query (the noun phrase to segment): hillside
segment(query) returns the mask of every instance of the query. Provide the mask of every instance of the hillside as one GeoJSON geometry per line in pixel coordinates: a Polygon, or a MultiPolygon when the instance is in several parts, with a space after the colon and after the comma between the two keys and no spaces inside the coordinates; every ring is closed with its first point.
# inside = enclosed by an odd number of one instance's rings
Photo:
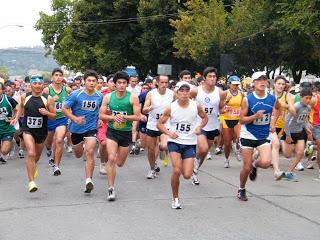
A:
{"type": "Polygon", "coordinates": [[[35,69],[41,71],[52,71],[53,68],[58,66],[54,59],[50,56],[44,57],[45,51],[42,47],[28,48],[22,47],[24,48],[16,48],[0,49],[0,66],[3,66],[7,68],[9,72],[9,75],[26,75],[30,69],[35,69]]]}

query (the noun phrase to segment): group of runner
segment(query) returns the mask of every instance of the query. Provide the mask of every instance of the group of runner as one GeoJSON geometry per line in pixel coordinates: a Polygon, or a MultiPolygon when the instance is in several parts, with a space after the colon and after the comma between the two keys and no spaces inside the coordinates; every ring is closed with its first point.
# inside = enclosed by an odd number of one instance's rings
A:
{"type": "MultiPolygon", "coordinates": [[[[320,81],[314,84],[306,83],[301,84],[299,93],[294,95],[289,92],[287,79],[283,76],[277,76],[272,87],[263,71],[252,74],[252,90],[246,93],[241,87],[240,78],[236,76],[229,76],[227,88],[217,85],[218,73],[215,67],[206,67],[197,82],[193,80],[190,71],[185,70],[180,73],[178,82],[174,85],[169,82],[168,75],[159,75],[154,80],[148,79],[140,85],[136,76],[129,77],[127,73],[120,71],[105,78],[100,76],[93,70],[86,71],[82,78],[77,78],[69,85],[65,82],[63,70],[57,68],[52,71],[51,83],[45,87],[42,76],[32,76],[28,87],[18,93],[7,91],[4,84],[0,84],[0,129],[1,151],[0,162],[5,163],[13,144],[13,137],[20,148],[19,157],[24,158],[24,148],[27,153],[26,159],[29,193],[39,190],[35,180],[38,174],[37,165],[44,147],[54,176],[63,174],[60,165],[65,145],[68,152],[72,151],[77,158],[83,157],[85,161],[85,193],[90,193],[94,188],[93,175],[95,163],[95,153],[98,145],[100,161],[99,173],[107,176],[107,199],[113,202],[116,198],[115,184],[117,167],[123,167],[129,154],[138,154],[146,149],[150,169],[147,174],[147,179],[155,179],[160,170],[157,160],[158,156],[166,167],[171,159],[172,167],[171,185],[172,189],[172,208],[181,209],[179,194],[179,184],[181,175],[186,179],[191,179],[192,184],[199,185],[199,170],[209,156],[213,143],[219,147],[223,147],[225,156],[224,167],[229,169],[231,149],[243,164],[240,174],[240,182],[237,196],[239,200],[247,201],[246,184],[248,176],[253,182],[257,177],[257,168],[273,168],[275,180],[286,179],[290,181],[299,181],[293,170],[303,170],[301,160],[305,154],[308,158],[307,168],[313,168],[312,160],[317,160],[320,167],[320,151],[316,151],[320,146],[320,81]],[[280,171],[279,156],[280,150],[287,159],[295,153],[286,171],[280,171]]],[[[218,147],[217,154],[222,151],[218,147]]]]}

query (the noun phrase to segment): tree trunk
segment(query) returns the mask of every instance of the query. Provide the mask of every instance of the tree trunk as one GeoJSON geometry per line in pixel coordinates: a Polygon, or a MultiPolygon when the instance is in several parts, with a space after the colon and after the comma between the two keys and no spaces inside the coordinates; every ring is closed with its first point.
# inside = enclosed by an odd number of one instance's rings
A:
{"type": "Polygon", "coordinates": [[[303,71],[301,70],[297,70],[299,71],[298,74],[295,68],[293,68],[292,71],[293,78],[295,83],[298,84],[299,84],[301,79],[302,73],[303,71]]]}

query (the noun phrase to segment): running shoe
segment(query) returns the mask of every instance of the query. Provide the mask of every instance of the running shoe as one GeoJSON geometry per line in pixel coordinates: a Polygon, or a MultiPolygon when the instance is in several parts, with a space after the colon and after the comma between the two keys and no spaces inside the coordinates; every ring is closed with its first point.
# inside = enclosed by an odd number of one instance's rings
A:
{"type": "Polygon", "coordinates": [[[144,152],[145,149],[144,148],[140,148],[140,152],[144,152]]]}
{"type": "Polygon", "coordinates": [[[147,175],[147,179],[154,179],[156,177],[156,173],[155,170],[149,170],[148,174],[147,175]]]}
{"type": "Polygon", "coordinates": [[[199,185],[200,183],[198,178],[196,174],[194,173],[193,172],[191,179],[192,177],[192,184],[195,185],[199,185]]]}
{"type": "Polygon", "coordinates": [[[165,156],[163,160],[162,161],[163,166],[166,167],[167,167],[169,163],[168,155],[165,151],[165,156]]]}
{"type": "Polygon", "coordinates": [[[67,153],[72,153],[72,147],[71,146],[67,146],[67,151],[66,149],[67,153]]]}
{"type": "Polygon", "coordinates": [[[296,165],[295,169],[299,171],[304,171],[304,168],[301,162],[300,162],[296,165]]]}
{"type": "Polygon", "coordinates": [[[159,173],[160,172],[160,168],[157,164],[157,160],[155,163],[155,168],[154,168],[156,173],[159,173]]]}
{"type": "Polygon", "coordinates": [[[0,157],[0,163],[4,164],[8,162],[2,157],[0,157]]]}
{"type": "Polygon", "coordinates": [[[218,155],[222,153],[222,149],[219,147],[218,146],[215,150],[215,155],[218,155]]]}
{"type": "Polygon", "coordinates": [[[53,167],[54,167],[55,163],[54,165],[54,159],[52,158],[50,158],[48,162],[49,165],[53,167]]]}
{"type": "Polygon", "coordinates": [[[133,155],[135,152],[135,145],[133,145],[129,154],[133,155]]]}
{"type": "Polygon", "coordinates": [[[224,168],[230,168],[230,165],[229,160],[225,159],[224,164],[224,168]]]}
{"type": "Polygon", "coordinates": [[[311,159],[311,161],[316,161],[317,159],[317,157],[316,156],[312,156],[311,159]]]}
{"type": "Polygon", "coordinates": [[[106,165],[105,163],[100,163],[99,172],[101,175],[106,175],[107,174],[106,165]]]}
{"type": "Polygon", "coordinates": [[[91,179],[88,178],[86,181],[85,190],[84,192],[87,193],[92,193],[90,192],[94,189],[94,185],[91,179]]]}
{"type": "Polygon", "coordinates": [[[115,201],[116,195],[115,196],[115,191],[113,187],[110,187],[108,190],[107,200],[110,201],[115,201]]]}
{"type": "Polygon", "coordinates": [[[306,168],[309,169],[314,169],[313,164],[313,162],[311,161],[307,161],[307,165],[306,168]]]}
{"type": "Polygon", "coordinates": [[[276,181],[278,181],[282,179],[283,178],[285,178],[285,172],[281,171],[280,172],[274,173],[274,177],[276,181]]]}
{"type": "Polygon", "coordinates": [[[50,158],[52,154],[52,150],[47,148],[46,150],[46,154],[48,158],[50,158]]]}
{"type": "Polygon", "coordinates": [[[19,158],[24,158],[25,156],[24,150],[22,149],[20,149],[18,153],[19,158]]]}
{"type": "Polygon", "coordinates": [[[140,152],[140,148],[137,142],[136,141],[134,152],[135,155],[138,155],[140,152]]]}
{"type": "Polygon", "coordinates": [[[33,192],[37,191],[38,189],[38,188],[35,182],[34,181],[30,181],[28,185],[28,188],[30,193],[33,192]]]}
{"type": "Polygon", "coordinates": [[[255,181],[257,177],[257,168],[256,167],[252,167],[252,169],[249,175],[249,177],[251,181],[255,181]]]}
{"type": "Polygon", "coordinates": [[[198,173],[200,165],[200,160],[197,158],[195,158],[194,161],[194,167],[193,171],[196,175],[198,173]]]}
{"type": "Polygon", "coordinates": [[[53,174],[54,176],[58,176],[61,175],[61,171],[58,166],[54,166],[53,169],[53,174]]]}
{"type": "Polygon", "coordinates": [[[182,209],[182,208],[179,198],[176,198],[172,200],[172,206],[171,204],[172,209],[182,209]]]}
{"type": "Polygon", "coordinates": [[[237,194],[237,198],[242,201],[248,201],[247,195],[246,194],[246,190],[244,189],[239,189],[237,194]]]}
{"type": "Polygon", "coordinates": [[[211,152],[208,152],[205,158],[207,159],[205,160],[212,160],[211,152]]]}
{"type": "Polygon", "coordinates": [[[287,172],[286,174],[285,172],[286,180],[294,182],[298,182],[298,177],[297,179],[296,175],[291,172],[287,172]]]}

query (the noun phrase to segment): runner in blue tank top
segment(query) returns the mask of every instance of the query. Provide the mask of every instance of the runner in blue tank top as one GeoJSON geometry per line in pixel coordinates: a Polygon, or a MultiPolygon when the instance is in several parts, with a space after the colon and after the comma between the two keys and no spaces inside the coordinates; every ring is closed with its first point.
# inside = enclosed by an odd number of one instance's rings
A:
{"type": "Polygon", "coordinates": [[[74,91],[65,101],[62,109],[62,113],[71,120],[69,130],[71,133],[71,137],[74,153],[77,158],[81,158],[85,151],[86,159],[86,176],[85,193],[90,193],[94,187],[92,179],[94,168],[94,155],[96,144],[96,137],[98,126],[99,109],[101,105],[103,96],[100,92],[96,91],[96,86],[98,79],[98,75],[95,71],[89,70],[84,74],[84,88],[74,91]],[[85,143],[85,149],[82,148],[85,143]]]}
{"type": "Polygon", "coordinates": [[[269,168],[271,163],[271,147],[269,133],[275,131],[275,123],[278,116],[278,109],[280,109],[280,104],[273,95],[266,92],[267,84],[267,76],[262,72],[255,72],[252,77],[254,86],[254,91],[247,96],[242,102],[240,116],[241,131],[240,136],[241,151],[243,158],[243,166],[240,173],[240,187],[238,191],[238,198],[243,201],[247,201],[245,186],[249,175],[250,180],[254,181],[257,176],[257,167],[264,168],[269,168]],[[256,148],[260,156],[260,158],[253,161],[253,156],[254,148],[256,148]]]}

